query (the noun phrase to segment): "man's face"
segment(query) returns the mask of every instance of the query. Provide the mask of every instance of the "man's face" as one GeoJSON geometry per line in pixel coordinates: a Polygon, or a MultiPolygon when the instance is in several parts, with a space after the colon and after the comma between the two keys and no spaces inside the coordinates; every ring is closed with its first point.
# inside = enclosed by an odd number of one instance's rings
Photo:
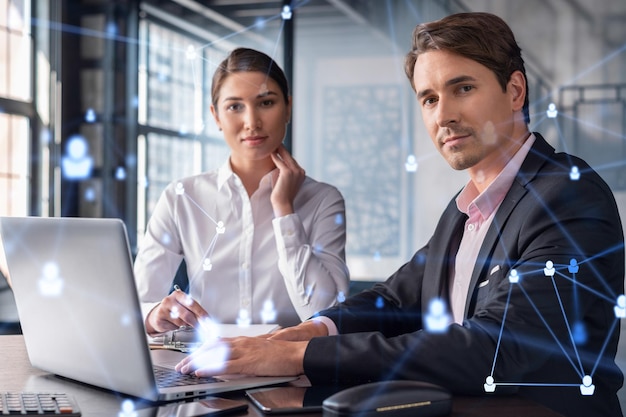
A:
{"type": "Polygon", "coordinates": [[[502,168],[510,156],[510,151],[515,142],[511,139],[515,133],[514,118],[521,108],[516,97],[520,92],[516,84],[520,74],[511,79],[504,93],[493,71],[475,61],[447,51],[429,51],[419,56],[416,62],[413,80],[417,98],[427,130],[436,147],[451,166],[456,170],[471,169],[475,175],[481,174],[488,177],[497,172],[502,168]]]}

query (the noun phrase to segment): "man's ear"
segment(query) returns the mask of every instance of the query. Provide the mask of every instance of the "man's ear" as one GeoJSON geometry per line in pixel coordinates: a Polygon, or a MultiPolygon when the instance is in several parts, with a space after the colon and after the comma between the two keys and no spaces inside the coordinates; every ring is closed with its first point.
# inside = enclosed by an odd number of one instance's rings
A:
{"type": "Polygon", "coordinates": [[[221,123],[219,119],[219,115],[213,104],[210,105],[210,109],[212,116],[213,116],[218,127],[220,131],[222,130],[221,123]]]}
{"type": "Polygon", "coordinates": [[[527,92],[526,89],[526,79],[524,75],[521,71],[517,70],[511,74],[507,87],[511,97],[512,103],[512,108],[516,111],[521,111],[524,105],[525,100],[527,92]]]}

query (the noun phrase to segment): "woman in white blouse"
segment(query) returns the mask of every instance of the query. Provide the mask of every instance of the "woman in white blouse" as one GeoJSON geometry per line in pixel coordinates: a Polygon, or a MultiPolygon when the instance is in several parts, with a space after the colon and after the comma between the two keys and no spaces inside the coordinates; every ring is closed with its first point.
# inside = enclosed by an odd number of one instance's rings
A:
{"type": "Polygon", "coordinates": [[[334,304],[348,292],[349,278],[345,258],[346,225],[344,199],[336,188],[309,178],[282,144],[291,113],[291,100],[285,75],[278,65],[266,54],[252,49],[237,48],[221,63],[213,76],[211,112],[230,149],[230,157],[219,169],[175,181],[164,190],[151,216],[135,262],[135,275],[147,331],[152,335],[186,326],[197,327],[200,320],[208,317],[220,323],[275,323],[282,326],[293,325],[334,304]],[[175,273],[184,259],[190,284],[187,291],[170,291],[175,273]]]}

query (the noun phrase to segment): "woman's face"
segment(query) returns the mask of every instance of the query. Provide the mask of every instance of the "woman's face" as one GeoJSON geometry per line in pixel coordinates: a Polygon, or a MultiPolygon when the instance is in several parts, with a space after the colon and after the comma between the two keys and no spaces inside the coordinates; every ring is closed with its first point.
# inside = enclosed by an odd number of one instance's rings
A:
{"type": "Polygon", "coordinates": [[[223,131],[226,142],[231,150],[231,163],[235,165],[245,161],[262,160],[270,157],[281,143],[285,135],[286,127],[291,115],[291,103],[286,101],[277,83],[263,73],[255,72],[234,72],[225,79],[219,91],[217,104],[211,106],[211,111],[219,128],[223,131]]]}

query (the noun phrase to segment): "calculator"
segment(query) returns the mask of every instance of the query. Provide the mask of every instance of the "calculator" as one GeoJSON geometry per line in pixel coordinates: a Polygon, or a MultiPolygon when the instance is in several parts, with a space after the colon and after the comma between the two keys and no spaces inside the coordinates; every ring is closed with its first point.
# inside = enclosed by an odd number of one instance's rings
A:
{"type": "Polygon", "coordinates": [[[23,392],[0,392],[0,416],[9,415],[55,416],[79,417],[81,413],[74,399],[70,396],[64,393],[23,392]]]}

